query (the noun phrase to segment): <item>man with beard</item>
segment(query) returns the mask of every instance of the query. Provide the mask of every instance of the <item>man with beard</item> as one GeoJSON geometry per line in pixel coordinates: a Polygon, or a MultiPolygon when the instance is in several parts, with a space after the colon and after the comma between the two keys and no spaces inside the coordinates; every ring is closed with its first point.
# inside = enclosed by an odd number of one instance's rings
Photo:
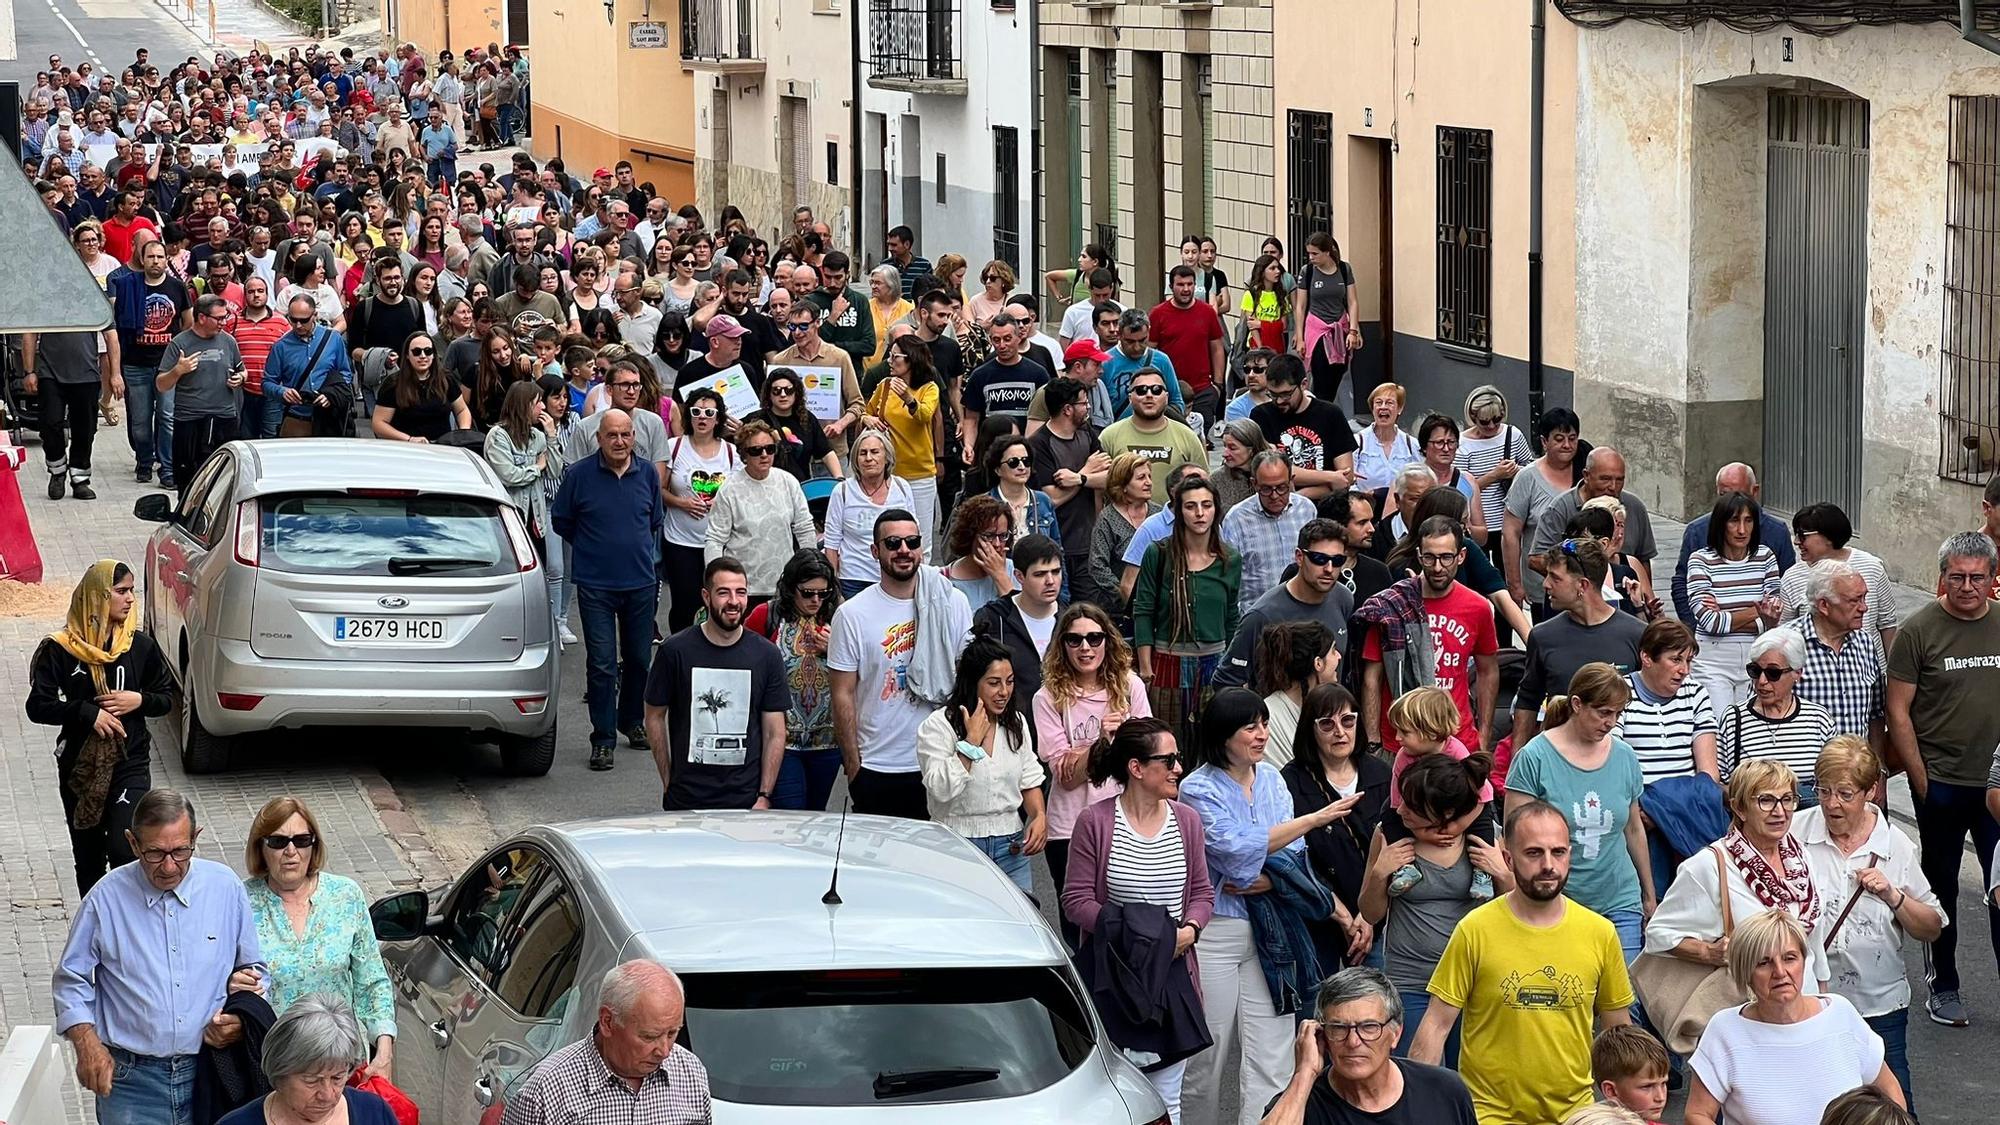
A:
{"type": "Polygon", "coordinates": [[[657,566],[665,513],[657,467],[652,462],[634,456],[634,428],[630,414],[611,406],[598,426],[598,455],[571,464],[550,507],[550,525],[574,551],[572,578],[583,619],[587,658],[587,698],[592,727],[589,769],[611,770],[616,737],[622,730],[635,750],[649,746],[642,722],[647,663],[658,606],[657,566]]]}
{"type": "Polygon", "coordinates": [[[867,294],[847,284],[851,262],[845,253],[835,251],[825,255],[819,271],[822,287],[807,294],[797,294],[820,306],[825,314],[825,324],[822,333],[827,343],[848,353],[852,358],[856,370],[861,369],[875,349],[876,334],[867,294]]]}
{"type": "Polygon", "coordinates": [[[1256,659],[1262,634],[1267,627],[1290,621],[1321,621],[1334,635],[1333,651],[1344,653],[1347,647],[1347,620],[1355,606],[1354,595],[1338,583],[1349,557],[1339,526],[1330,520],[1316,518],[1305,524],[1296,535],[1295,562],[1291,576],[1268,591],[1243,613],[1234,642],[1217,669],[1214,682],[1217,687],[1251,685],[1257,681],[1256,659]]]}
{"type": "Polygon", "coordinates": [[[739,269],[723,275],[720,302],[694,312],[690,322],[693,333],[705,332],[709,320],[717,314],[729,315],[746,331],[741,362],[754,385],[761,386],[767,357],[790,346],[784,331],[779,322],[754,307],[758,283],[748,271],[739,269]]]}
{"type": "Polygon", "coordinates": [[[1297,470],[1295,481],[1301,493],[1313,499],[1350,488],[1354,481],[1354,457],[1357,446],[1346,415],[1330,400],[1314,398],[1305,390],[1306,367],[1297,356],[1285,354],[1272,357],[1264,377],[1270,400],[1252,409],[1249,417],[1259,425],[1268,441],[1287,456],[1297,470]]]}
{"type": "Polygon", "coordinates": [[[1355,605],[1359,605],[1392,584],[1392,576],[1385,565],[1368,554],[1377,531],[1376,507],[1372,495],[1359,489],[1331,493],[1315,503],[1320,515],[1342,525],[1348,563],[1341,575],[1341,584],[1353,592],[1355,605]]]}
{"type": "Polygon", "coordinates": [[[1571,864],[1571,832],[1563,813],[1545,802],[1534,799],[1516,807],[1506,819],[1505,854],[1515,888],[1471,911],[1456,925],[1429,985],[1430,1005],[1411,1045],[1412,1060],[1438,1065],[1448,1033],[1463,1011],[1465,1020],[1460,1068],[1482,1125],[1529,1125],[1562,1120],[1592,1100],[1591,1048],[1594,1016],[1606,1027],[1628,1025],[1635,997],[1613,923],[1564,897],[1571,864]]]}
{"type": "Polygon", "coordinates": [[[1102,450],[1113,459],[1126,452],[1136,453],[1152,463],[1156,481],[1183,464],[1208,465],[1207,451],[1200,440],[1187,426],[1167,415],[1170,387],[1163,372],[1152,368],[1142,368],[1130,375],[1127,391],[1131,405],[1131,414],[1106,428],[1099,437],[1102,450]]]}
{"type": "Polygon", "coordinates": [[[769,808],[785,750],[790,691],[784,661],[773,642],[742,629],[750,597],[744,565],[733,557],[721,556],[706,564],[701,595],[707,619],[667,638],[656,650],[645,692],[645,727],[663,786],[662,808],[667,811],[769,808]]]}
{"type": "Polygon", "coordinates": [[[1400,679],[1403,691],[1419,684],[1433,684],[1451,694],[1462,720],[1457,737],[1467,748],[1490,749],[1492,716],[1498,688],[1498,649],[1492,604],[1456,580],[1465,558],[1460,525],[1449,517],[1433,516],[1418,528],[1421,577],[1397,583],[1399,592],[1412,582],[1421,597],[1421,621],[1405,620],[1405,628],[1426,627],[1430,635],[1429,655],[1435,667],[1413,669],[1400,662],[1393,676],[1384,662],[1414,661],[1422,646],[1413,644],[1400,652],[1388,649],[1383,640],[1387,627],[1371,628],[1363,647],[1363,719],[1370,743],[1394,752],[1400,745],[1387,719],[1388,685],[1400,679]]]}
{"type": "MultiPolygon", "coordinates": [[[[924,538],[916,517],[906,509],[890,508],[875,520],[872,551],[882,570],[879,581],[843,603],[834,614],[826,659],[831,676],[833,721],[855,812],[929,820],[927,798],[916,755],[917,729],[936,707],[919,696],[911,675],[920,651],[960,653],[969,639],[972,613],[964,594],[950,586],[939,571],[923,568],[924,538]],[[921,622],[916,614],[919,599],[925,604],[921,622]]],[[[941,695],[948,685],[930,684],[941,695]]]]}

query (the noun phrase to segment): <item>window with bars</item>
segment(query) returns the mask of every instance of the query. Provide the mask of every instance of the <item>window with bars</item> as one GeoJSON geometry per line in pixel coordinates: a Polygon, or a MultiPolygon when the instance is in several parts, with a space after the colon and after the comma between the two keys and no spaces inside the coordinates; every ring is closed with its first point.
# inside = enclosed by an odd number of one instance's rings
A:
{"type": "Polygon", "coordinates": [[[1437,130],[1437,320],[1436,341],[1441,345],[1491,356],[1491,221],[1492,199],[1491,158],[1492,130],[1439,126],[1437,130]]]}
{"type": "Polygon", "coordinates": [[[1332,231],[1332,117],[1329,113],[1289,109],[1287,117],[1287,249],[1293,262],[1307,262],[1306,243],[1313,234],[1332,231]]]}
{"type": "Polygon", "coordinates": [[[995,213],[993,237],[995,258],[1004,261],[1019,274],[1021,264],[1019,186],[1019,133],[1015,127],[995,126],[993,130],[995,213]]]}
{"type": "Polygon", "coordinates": [[[1949,109],[1944,315],[1941,344],[1940,477],[1972,484],[1984,484],[1996,468],[1996,447],[2000,447],[2000,283],[1992,266],[2000,257],[2000,96],[1953,96],[1949,109]]]}
{"type": "Polygon", "coordinates": [[[869,12],[869,57],[874,78],[898,80],[962,81],[965,75],[958,34],[961,0],[871,0],[869,12]]]}

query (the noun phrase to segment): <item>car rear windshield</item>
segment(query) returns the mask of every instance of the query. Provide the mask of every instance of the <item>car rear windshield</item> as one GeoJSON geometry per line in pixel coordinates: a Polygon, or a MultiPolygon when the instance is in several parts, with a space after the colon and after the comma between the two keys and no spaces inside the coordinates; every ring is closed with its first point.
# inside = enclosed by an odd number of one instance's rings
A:
{"type": "Polygon", "coordinates": [[[476,498],[430,494],[359,495],[328,493],[265,497],[260,501],[262,546],[260,565],[293,572],[374,576],[488,576],[508,572],[513,566],[506,528],[494,503],[476,498]]]}
{"type": "Polygon", "coordinates": [[[1080,1067],[1094,1049],[1092,1025],[1063,976],[1053,968],[708,974],[686,977],[685,1042],[705,1063],[714,1097],[733,1103],[793,1106],[861,1106],[950,1103],[1019,1096],[1046,1088],[1080,1067]]]}

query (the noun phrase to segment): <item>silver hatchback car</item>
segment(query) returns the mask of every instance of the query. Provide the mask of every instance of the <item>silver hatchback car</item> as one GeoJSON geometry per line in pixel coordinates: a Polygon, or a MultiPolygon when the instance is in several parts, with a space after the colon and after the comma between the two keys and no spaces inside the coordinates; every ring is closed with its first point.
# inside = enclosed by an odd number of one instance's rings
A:
{"type": "Polygon", "coordinates": [[[829,814],[718,812],[669,814],[529,828],[502,842],[444,891],[408,891],[378,901],[371,912],[394,990],[397,1025],[396,1081],[418,1104],[427,1125],[478,1125],[489,1120],[542,1057],[591,1033],[602,974],[627,958],[654,957],[680,973],[687,993],[682,1041],[708,1070],[716,1125],[866,1122],[870,1125],[1167,1125],[1165,1106],[1146,1080],[1109,1041],[1062,943],[1026,897],[978,851],[939,824],[859,815],[829,814]],[[838,905],[825,904],[839,853],[838,905]]]}
{"type": "Polygon", "coordinates": [[[554,759],[559,668],[545,575],[524,520],[484,461],[460,449],[416,444],[310,438],[230,442],[201,466],[178,506],[163,493],[141,497],[134,515],[164,525],[148,539],[143,622],[166,654],[182,690],[180,753],[190,773],[226,768],[234,737],[257,731],[325,726],[414,726],[462,730],[498,741],[509,773],[545,775],[554,759]]]}

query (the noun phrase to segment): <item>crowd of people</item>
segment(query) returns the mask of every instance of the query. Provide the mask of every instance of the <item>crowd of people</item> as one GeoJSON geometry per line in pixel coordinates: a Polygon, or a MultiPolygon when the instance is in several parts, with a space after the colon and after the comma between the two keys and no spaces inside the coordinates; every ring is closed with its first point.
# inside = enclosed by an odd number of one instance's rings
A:
{"type": "MultiPolygon", "coordinates": [[[[843,780],[853,812],[941,821],[1032,896],[1044,856],[1063,924],[1113,1038],[1182,1122],[1217,1123],[1226,1097],[1245,1123],[1653,1121],[1682,1084],[1690,1123],[1871,1125],[1912,1120],[1904,940],[1928,943],[1924,1017],[1949,1028],[1970,1022],[1955,963],[1958,869],[1968,833],[1989,876],[2000,729],[2000,615],[1993,614],[2000,488],[1988,488],[1989,526],[1944,541],[1936,601],[1899,620],[1881,561],[1853,546],[1850,514],[1821,502],[1778,520],[1746,464],[1718,470],[1712,511],[1686,528],[1665,602],[1653,593],[1660,546],[1622,458],[1563,406],[1516,426],[1497,386],[1405,425],[1406,387],[1342,387],[1361,348],[1353,272],[1324,233],[1294,266],[1275,237],[1235,291],[1198,234],[1164,279],[1129,279],[1097,244],[1026,292],[1010,262],[920,256],[909,228],[891,229],[872,269],[804,206],[779,217],[672,204],[622,162],[581,179],[555,160],[458,170],[452,76],[514,72],[495,51],[435,64],[408,47],[351,69],[336,55],[231,60],[101,78],[111,113],[144,125],[97,174],[55,125],[50,204],[113,302],[113,328],[26,341],[41,388],[50,496],[89,499],[90,434],[121,397],[141,479],[184,488],[207,453],[234,437],[340,436],[466,446],[487,459],[534,530],[562,643],[585,646],[589,768],[615,769],[621,740],[651,761],[665,810],[826,809],[843,780]],[[169,143],[301,115],[335,138],[299,167],[279,140],[254,171],[191,164],[169,143]],[[1144,962],[1171,994],[1140,1019],[1107,964],[1144,962]],[[1884,814],[1886,777],[1907,774],[1920,830],[1914,842],[1884,814]],[[1154,307],[1123,307],[1119,294],[1159,285],[1154,307]]],[[[133,625],[131,569],[103,562],[79,586],[68,624],[36,653],[29,717],[61,728],[62,796],[86,904],[56,986],[84,1082],[103,1099],[178,1097],[132,1075],[227,1035],[235,985],[315,1022],[306,1087],[335,1059],[388,1070],[394,1044],[371,982],[280,967],[339,896],[311,896],[324,847],[302,806],[270,807],[251,833],[252,884],[221,920],[258,976],[180,1000],[176,1032],[93,1016],[88,950],[191,878],[192,812],[149,790],[145,718],[167,713],[174,688],[157,647],[133,625]],[[346,1010],[303,995],[350,991],[346,1010]]],[[[621,1049],[626,1082],[699,1064],[618,1041],[601,1032],[545,1066],[551,1082],[588,1080],[621,1049]]],[[[608,1021],[677,991],[658,966],[606,986],[608,1021]]],[[[65,110],[97,125],[98,103],[77,92],[65,110]]]]}

